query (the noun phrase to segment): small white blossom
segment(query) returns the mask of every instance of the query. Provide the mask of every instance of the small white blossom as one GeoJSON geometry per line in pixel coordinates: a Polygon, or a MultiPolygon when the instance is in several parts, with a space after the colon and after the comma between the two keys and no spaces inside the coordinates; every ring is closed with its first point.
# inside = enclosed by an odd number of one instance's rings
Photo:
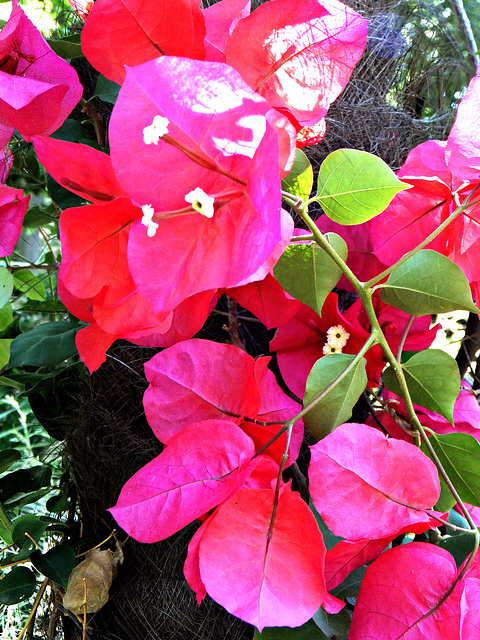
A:
{"type": "Polygon", "coordinates": [[[342,349],[328,343],[326,343],[323,347],[322,351],[324,355],[328,355],[336,353],[342,353],[342,349]]]}
{"type": "Polygon", "coordinates": [[[148,126],[143,129],[143,136],[145,144],[153,144],[157,145],[160,138],[168,133],[168,129],[169,121],[167,118],[158,115],[154,117],[152,124],[148,126]]]}
{"type": "Polygon", "coordinates": [[[329,328],[326,334],[327,336],[327,341],[328,345],[334,346],[340,350],[345,346],[350,335],[342,325],[337,325],[329,328]]]}
{"type": "Polygon", "coordinates": [[[214,198],[206,194],[201,188],[198,187],[186,194],[185,201],[192,204],[193,209],[208,218],[212,218],[214,214],[214,198]]]}
{"type": "Polygon", "coordinates": [[[155,212],[153,207],[147,204],[142,206],[143,217],[142,218],[141,223],[147,227],[147,235],[152,238],[156,233],[156,231],[159,225],[152,220],[153,216],[155,212]]]}

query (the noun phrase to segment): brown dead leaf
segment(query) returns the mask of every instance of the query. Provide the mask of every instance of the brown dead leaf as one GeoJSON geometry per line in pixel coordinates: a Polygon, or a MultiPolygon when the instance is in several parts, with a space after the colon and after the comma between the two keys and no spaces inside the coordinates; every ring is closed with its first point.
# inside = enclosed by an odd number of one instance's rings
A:
{"type": "Polygon", "coordinates": [[[109,597],[109,591],[113,577],[113,560],[114,554],[109,550],[94,549],[86,554],[85,558],[73,571],[69,580],[67,590],[63,598],[64,607],[77,615],[84,614],[85,610],[84,604],[85,600],[84,578],[86,583],[86,613],[95,613],[105,605],[109,597]]]}

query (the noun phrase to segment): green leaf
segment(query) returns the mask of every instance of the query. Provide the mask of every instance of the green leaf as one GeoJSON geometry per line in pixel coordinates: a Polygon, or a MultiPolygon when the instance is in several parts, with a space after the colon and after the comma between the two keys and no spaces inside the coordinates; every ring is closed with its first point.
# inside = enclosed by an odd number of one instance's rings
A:
{"type": "Polygon", "coordinates": [[[19,450],[13,449],[3,449],[0,453],[0,473],[3,473],[9,469],[11,465],[21,459],[21,454],[19,450]]]}
{"type": "Polygon", "coordinates": [[[33,274],[31,270],[16,271],[14,277],[14,285],[17,290],[22,293],[25,293],[30,300],[41,301],[45,301],[46,297],[45,288],[41,279],[33,274]]]}
{"type": "Polygon", "coordinates": [[[50,486],[51,474],[51,468],[44,466],[38,466],[11,472],[0,478],[0,502],[4,503],[17,497],[32,493],[46,486],[50,486]]]}
{"type": "Polygon", "coordinates": [[[71,547],[64,544],[51,548],[46,554],[42,554],[39,550],[35,551],[30,555],[30,559],[34,567],[47,578],[49,578],[66,590],[69,578],[75,564],[75,555],[71,547]]]}
{"type": "Polygon", "coordinates": [[[303,201],[309,200],[308,199],[312,190],[313,180],[313,172],[312,167],[305,153],[299,149],[296,149],[295,154],[295,159],[292,167],[290,171],[281,182],[281,189],[295,195],[301,197],[303,201]]]}
{"type": "Polygon", "coordinates": [[[36,545],[34,544],[33,539],[38,545],[42,537],[48,524],[39,517],[30,514],[26,514],[15,519],[12,524],[12,529],[11,533],[14,544],[22,549],[26,546],[32,551],[36,549],[36,545]],[[26,535],[28,533],[30,537],[26,535]]]}
{"type": "Polygon", "coordinates": [[[10,359],[10,351],[12,339],[2,338],[0,340],[0,369],[1,369],[7,366],[10,359]]]}
{"type": "Polygon", "coordinates": [[[54,214],[54,207],[50,205],[51,206],[45,207],[35,206],[30,208],[26,213],[23,222],[23,226],[27,228],[37,228],[40,226],[45,226],[53,223],[57,221],[57,219],[54,214]]]}
{"type": "Polygon", "coordinates": [[[323,633],[313,621],[311,620],[301,626],[296,628],[284,627],[265,627],[261,633],[255,628],[253,640],[328,640],[327,636],[323,633]]]}
{"type": "MultiPolygon", "coordinates": [[[[353,407],[366,387],[368,379],[366,373],[366,360],[362,357],[340,382],[312,409],[304,417],[304,423],[309,432],[314,436],[317,441],[323,438],[350,418],[353,407]]],[[[331,385],[334,381],[351,363],[356,357],[350,354],[338,353],[325,356],[316,361],[308,377],[303,403],[305,407],[331,385]]]]}
{"type": "Polygon", "coordinates": [[[361,151],[349,149],[340,149],[328,155],[321,165],[318,180],[318,192],[316,198],[329,218],[338,223],[345,225],[355,225],[368,221],[383,212],[397,193],[402,190],[411,188],[411,185],[401,182],[389,167],[379,158],[371,154],[361,151]]]}
{"type": "Polygon", "coordinates": [[[326,525],[310,499],[308,505],[310,509],[314,515],[323,538],[325,546],[327,551],[331,549],[339,542],[345,538],[334,535],[331,531],[326,525]]]}
{"type": "Polygon", "coordinates": [[[342,600],[346,600],[346,598],[357,597],[366,571],[367,566],[362,566],[354,570],[347,576],[343,582],[331,591],[332,595],[342,600]]]}
{"type": "Polygon", "coordinates": [[[51,176],[47,175],[47,188],[50,196],[60,209],[64,210],[68,208],[81,206],[86,203],[86,199],[77,195],[66,189],[51,178],[51,176]]]}
{"type": "MultiPolygon", "coordinates": [[[[288,245],[274,269],[274,276],[285,290],[298,300],[309,306],[320,316],[322,307],[328,295],[338,282],[342,274],[341,270],[322,248],[315,243],[288,245]]],[[[347,245],[341,237],[334,233],[328,233],[324,236],[345,262],[347,257],[347,245]]]]}
{"type": "Polygon", "coordinates": [[[11,273],[8,269],[4,267],[0,267],[0,307],[2,307],[8,302],[13,291],[14,281],[13,275],[11,273]]]}
{"type": "Polygon", "coordinates": [[[20,509],[29,504],[35,504],[46,495],[52,491],[52,487],[47,487],[33,492],[29,492],[24,494],[18,494],[10,499],[5,501],[5,506],[11,509],[16,508],[20,509]]]}
{"type": "MultiPolygon", "coordinates": [[[[472,435],[461,433],[452,433],[443,435],[434,435],[429,440],[446,472],[462,500],[476,507],[480,507],[480,444],[472,435]]],[[[427,456],[432,457],[423,443],[421,449],[427,456]]]]}
{"type": "MultiPolygon", "coordinates": [[[[453,407],[460,390],[460,377],[457,364],[451,356],[441,350],[429,349],[420,352],[411,357],[408,362],[402,365],[410,394],[413,402],[425,408],[440,414],[453,424],[453,407]]],[[[382,380],[386,387],[398,395],[402,395],[392,369],[388,367],[382,375],[382,380]]]]}
{"type": "Polygon", "coordinates": [[[448,552],[454,557],[458,570],[467,557],[473,551],[474,543],[474,536],[467,533],[462,533],[462,534],[451,536],[442,540],[438,545],[440,547],[448,551],[448,552]]]}
{"type": "Polygon", "coordinates": [[[80,37],[79,33],[59,39],[46,39],[49,45],[58,56],[64,59],[71,59],[81,57],[83,56],[81,48],[80,37]]]}
{"type": "Polygon", "coordinates": [[[349,631],[351,622],[351,613],[346,609],[344,609],[335,615],[329,614],[321,607],[313,617],[314,621],[324,634],[328,638],[341,640],[341,639],[346,637],[349,631]]]}
{"type": "Polygon", "coordinates": [[[30,365],[31,366],[50,366],[61,362],[77,353],[75,338],[77,332],[80,328],[78,324],[69,322],[51,322],[39,325],[32,330],[16,337],[13,341],[11,347],[11,355],[9,367],[30,365]]]}
{"type": "Polygon", "coordinates": [[[77,142],[86,136],[85,131],[83,127],[78,121],[71,119],[67,119],[60,128],[55,131],[50,137],[70,142],[77,142]]]}
{"type": "Polygon", "coordinates": [[[9,303],[0,308],[0,332],[4,331],[9,325],[13,323],[14,317],[13,319],[12,307],[10,303],[9,303]]]}
{"type": "Polygon", "coordinates": [[[96,85],[95,91],[95,95],[102,100],[111,104],[115,104],[120,90],[121,86],[110,80],[101,75],[99,75],[96,85]]]}
{"type": "Polygon", "coordinates": [[[18,603],[29,598],[34,592],[36,585],[36,580],[35,576],[31,570],[25,567],[17,566],[12,569],[0,582],[0,603],[6,605],[10,605],[18,603]]]}
{"type": "Polygon", "coordinates": [[[432,250],[422,250],[394,270],[381,290],[381,298],[384,302],[416,317],[433,314],[445,313],[461,309],[476,313],[480,313],[479,309],[474,305],[468,281],[462,270],[453,262],[442,254],[432,250]]]}

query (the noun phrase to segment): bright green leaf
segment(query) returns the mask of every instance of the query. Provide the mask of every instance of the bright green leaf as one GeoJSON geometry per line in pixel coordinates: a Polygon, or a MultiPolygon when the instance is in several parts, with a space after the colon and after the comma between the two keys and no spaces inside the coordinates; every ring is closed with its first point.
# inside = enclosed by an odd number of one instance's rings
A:
{"type": "Polygon", "coordinates": [[[14,278],[14,285],[17,290],[22,293],[25,293],[30,300],[45,301],[46,297],[45,289],[42,279],[36,276],[29,270],[16,271],[14,278]]]}
{"type": "Polygon", "coordinates": [[[445,256],[432,250],[420,251],[394,270],[381,290],[381,297],[384,302],[416,317],[433,314],[445,313],[461,309],[476,313],[480,313],[479,309],[474,305],[468,281],[462,270],[458,266],[445,256]]]}
{"type": "Polygon", "coordinates": [[[2,307],[8,302],[13,291],[14,281],[13,275],[11,273],[8,269],[4,267],[0,267],[0,307],[2,307]]]}
{"type": "Polygon", "coordinates": [[[35,366],[50,366],[61,362],[77,353],[75,337],[80,325],[67,322],[51,322],[42,324],[30,331],[16,337],[11,344],[11,354],[9,367],[28,365],[35,366]]]}
{"type": "Polygon", "coordinates": [[[321,165],[318,180],[318,192],[316,198],[329,218],[338,223],[345,225],[355,225],[368,221],[383,212],[397,193],[402,190],[411,188],[411,186],[400,181],[386,163],[376,156],[365,152],[351,149],[340,149],[328,155],[321,165]]]}
{"type": "Polygon", "coordinates": [[[0,308],[0,332],[4,331],[13,321],[12,305],[9,303],[0,308]]]}
{"type": "Polygon", "coordinates": [[[39,551],[35,551],[30,555],[30,559],[33,565],[38,571],[58,584],[66,590],[69,578],[75,564],[75,555],[71,547],[65,544],[61,544],[52,548],[44,555],[39,551]]]}
{"type": "Polygon", "coordinates": [[[312,167],[306,155],[300,149],[296,149],[294,162],[290,171],[281,182],[281,189],[295,195],[301,197],[303,201],[309,200],[308,199],[312,190],[313,180],[313,172],[312,167]]]}
{"type": "MultiPolygon", "coordinates": [[[[341,270],[328,255],[328,254],[315,243],[297,244],[287,247],[274,269],[274,276],[285,290],[296,299],[311,307],[320,316],[326,298],[338,282],[342,274],[341,270]]],[[[334,233],[328,233],[325,237],[345,262],[347,255],[347,245],[341,237],[334,233]]]]}
{"type": "MultiPolygon", "coordinates": [[[[353,407],[366,387],[368,379],[366,373],[366,360],[362,357],[340,382],[312,409],[304,417],[304,423],[310,433],[314,436],[317,441],[323,438],[350,418],[353,407]]],[[[355,356],[349,354],[337,353],[322,357],[315,363],[308,377],[303,403],[304,407],[316,398],[334,382],[354,360],[355,356]]]]}
{"type": "Polygon", "coordinates": [[[328,640],[327,636],[323,633],[313,621],[310,620],[302,626],[296,628],[282,627],[265,627],[261,633],[255,628],[253,640],[328,640]]]}
{"type": "MultiPolygon", "coordinates": [[[[410,394],[413,402],[441,415],[453,424],[453,407],[460,390],[460,377],[457,364],[451,356],[441,350],[429,349],[420,352],[411,357],[408,362],[402,365],[410,394]]],[[[391,368],[387,368],[382,375],[382,380],[386,387],[398,395],[402,395],[397,381],[391,368]]]]}
{"type": "MultiPolygon", "coordinates": [[[[429,440],[446,472],[463,501],[480,508],[480,444],[472,435],[461,433],[451,433],[449,434],[432,436],[429,440]]],[[[424,443],[421,448],[427,456],[431,457],[424,443]]]]}
{"type": "Polygon", "coordinates": [[[17,566],[12,569],[0,582],[0,603],[6,605],[12,605],[27,599],[33,594],[36,586],[36,580],[35,576],[31,570],[25,567],[17,566]]]}
{"type": "Polygon", "coordinates": [[[95,95],[102,100],[115,105],[121,86],[108,79],[101,75],[100,74],[97,81],[95,91],[95,95]]]}
{"type": "Polygon", "coordinates": [[[0,340],[0,369],[7,366],[10,359],[10,351],[12,339],[2,338],[0,340]]]}

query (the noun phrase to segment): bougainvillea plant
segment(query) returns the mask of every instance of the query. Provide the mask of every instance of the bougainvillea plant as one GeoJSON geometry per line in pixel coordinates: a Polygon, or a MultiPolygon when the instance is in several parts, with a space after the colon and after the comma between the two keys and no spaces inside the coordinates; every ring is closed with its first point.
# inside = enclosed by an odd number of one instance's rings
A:
{"type": "MultiPolygon", "coordinates": [[[[475,640],[480,626],[479,536],[474,508],[480,508],[480,410],[467,380],[461,380],[455,359],[431,345],[440,326],[430,323],[433,315],[458,310],[479,314],[480,273],[480,75],[471,79],[447,141],[430,141],[413,149],[397,175],[381,159],[359,150],[341,149],[330,154],[320,167],[316,192],[312,194],[312,171],[301,148],[322,141],[327,110],[345,87],[366,43],[367,21],[337,0],[270,0],[251,12],[249,1],[223,0],[203,11],[197,1],[101,0],[83,11],[82,53],[99,73],[103,92],[112,106],[107,143],[79,142],[67,117],[79,101],[83,90],[71,65],[54,53],[14,0],[11,18],[0,33],[0,138],[14,148],[23,142],[48,174],[52,196],[64,188],[59,227],[61,254],[56,291],[75,321],[46,323],[13,338],[2,333],[0,354],[4,385],[18,381],[18,368],[52,366],[77,351],[91,373],[100,368],[117,338],[159,350],[145,365],[144,414],[164,450],[126,482],[110,512],[117,526],[142,543],[159,542],[198,520],[185,563],[185,577],[200,603],[207,594],[234,615],[256,627],[260,638],[265,627],[299,627],[313,624],[320,637],[390,640],[475,640]],[[252,357],[238,338],[230,344],[195,337],[223,294],[275,331],[268,356],[252,357]],[[357,401],[366,394],[374,400],[368,420],[349,422],[357,401]],[[310,463],[298,459],[306,427],[311,437],[310,463]],[[347,600],[341,587],[354,577],[361,586],[347,600]],[[351,307],[338,306],[343,291],[350,291],[351,307]],[[324,213],[315,221],[308,212],[314,202],[324,213]],[[324,633],[346,623],[348,631],[324,633]],[[459,533],[463,544],[448,544],[459,533]],[[37,346],[47,344],[48,358],[37,346]]],[[[20,189],[0,184],[0,224],[0,328],[7,329],[13,319],[9,298],[14,288],[25,293],[25,270],[38,286],[35,261],[24,263],[15,247],[30,200],[20,189]]],[[[1,582],[0,597],[15,585],[23,598],[33,592],[36,580],[17,567],[1,582]]],[[[22,546],[26,529],[1,508],[0,534],[6,543],[22,546]]],[[[24,226],[47,226],[38,209],[29,209],[24,226]]],[[[34,565],[50,579],[53,560],[43,564],[35,550],[34,565]]],[[[50,247],[45,271],[56,273],[55,251],[50,247]]]]}

